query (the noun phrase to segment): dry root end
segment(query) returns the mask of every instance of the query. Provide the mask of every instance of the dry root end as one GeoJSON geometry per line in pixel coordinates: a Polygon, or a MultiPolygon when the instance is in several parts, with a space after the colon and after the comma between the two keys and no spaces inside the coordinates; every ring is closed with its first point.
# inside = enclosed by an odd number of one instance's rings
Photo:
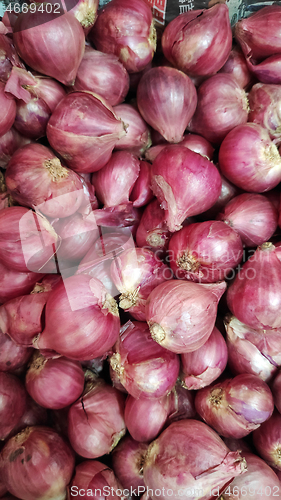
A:
{"type": "Polygon", "coordinates": [[[260,249],[264,251],[269,250],[273,250],[275,248],[273,244],[270,242],[267,242],[263,243],[260,247],[260,249]]]}
{"type": "Polygon", "coordinates": [[[156,233],[153,233],[147,237],[147,242],[149,245],[150,246],[154,248],[155,247],[160,247],[164,246],[165,240],[164,241],[161,235],[156,233]]]}
{"type": "Polygon", "coordinates": [[[221,404],[223,397],[223,389],[219,388],[216,388],[211,391],[210,402],[213,406],[215,406],[219,407],[221,404]]]}
{"type": "Polygon", "coordinates": [[[43,293],[45,290],[44,285],[41,283],[36,283],[33,289],[30,293],[31,294],[43,293]]]}
{"type": "Polygon", "coordinates": [[[116,316],[119,316],[119,312],[117,304],[115,300],[111,295],[107,293],[106,296],[105,301],[102,307],[102,309],[108,309],[109,312],[116,316]]]}
{"type": "Polygon", "coordinates": [[[132,292],[125,293],[120,296],[119,302],[119,306],[123,309],[125,310],[128,309],[136,304],[139,291],[140,287],[139,287],[132,292]]]}
{"type": "Polygon", "coordinates": [[[184,252],[181,257],[177,260],[177,264],[180,268],[190,272],[196,272],[200,266],[199,262],[196,259],[193,255],[187,252],[184,252]]]}
{"type": "Polygon", "coordinates": [[[164,341],[166,337],[164,329],[159,324],[155,323],[150,326],[150,330],[151,336],[153,340],[160,344],[164,341]]]}
{"type": "Polygon", "coordinates": [[[52,181],[56,182],[60,180],[61,179],[68,177],[69,174],[67,169],[61,165],[61,161],[57,158],[53,158],[55,159],[47,160],[44,162],[44,166],[47,168],[52,179],[52,181]]]}
{"type": "Polygon", "coordinates": [[[115,353],[111,356],[110,361],[110,365],[112,369],[116,372],[120,379],[124,371],[124,367],[121,364],[121,357],[119,353],[115,353]]]}

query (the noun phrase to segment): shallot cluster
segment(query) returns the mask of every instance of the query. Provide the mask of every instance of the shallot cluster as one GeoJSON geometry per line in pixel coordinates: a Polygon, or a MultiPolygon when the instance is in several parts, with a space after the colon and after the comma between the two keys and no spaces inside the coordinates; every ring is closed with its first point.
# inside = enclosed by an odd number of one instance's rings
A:
{"type": "Polygon", "coordinates": [[[165,19],[155,0],[96,0],[23,4],[21,12],[10,4],[0,23],[0,348],[0,500],[70,500],[75,497],[117,500],[225,500],[279,497],[281,488],[281,229],[280,187],[281,183],[281,5],[261,6],[253,14],[231,26],[229,7],[224,2],[209,2],[208,8],[186,9],[181,0],[181,15],[169,14],[170,3],[165,1],[165,19]]]}

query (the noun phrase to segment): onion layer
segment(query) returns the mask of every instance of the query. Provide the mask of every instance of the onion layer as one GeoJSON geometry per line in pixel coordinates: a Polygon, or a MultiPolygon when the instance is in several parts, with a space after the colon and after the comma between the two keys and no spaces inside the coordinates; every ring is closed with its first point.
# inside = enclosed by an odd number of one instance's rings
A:
{"type": "Polygon", "coordinates": [[[0,440],[5,440],[19,422],[26,409],[27,394],[21,381],[15,376],[11,374],[0,372],[0,440]]]}

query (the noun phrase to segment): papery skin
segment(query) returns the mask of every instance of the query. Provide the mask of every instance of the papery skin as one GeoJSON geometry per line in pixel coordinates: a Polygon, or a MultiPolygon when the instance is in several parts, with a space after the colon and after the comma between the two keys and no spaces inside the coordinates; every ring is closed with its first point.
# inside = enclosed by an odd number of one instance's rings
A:
{"type": "Polygon", "coordinates": [[[23,272],[15,271],[5,266],[0,262],[0,303],[2,304],[19,296],[23,294],[26,294],[32,291],[33,287],[38,280],[44,276],[44,274],[42,274],[31,272],[23,272]]]}
{"type": "Polygon", "coordinates": [[[228,361],[231,371],[235,374],[251,373],[256,375],[264,381],[269,382],[277,371],[279,365],[281,367],[281,330],[256,330],[246,325],[233,316],[225,318],[226,337],[228,352],[228,361]]]}
{"type": "Polygon", "coordinates": [[[95,47],[102,52],[115,54],[123,64],[129,73],[140,72],[152,61],[156,47],[156,33],[151,8],[143,0],[134,0],[128,5],[127,0],[114,0],[100,9],[97,20],[89,35],[90,41],[94,43],[95,47]]]}
{"type": "Polygon", "coordinates": [[[263,61],[258,64],[256,64],[252,61],[250,57],[246,60],[249,69],[255,78],[261,82],[267,84],[281,84],[281,54],[276,54],[267,58],[263,61]]]}
{"type": "Polygon", "coordinates": [[[218,215],[216,219],[221,220],[227,224],[239,234],[244,245],[248,247],[255,247],[268,241],[274,233],[277,227],[278,217],[278,213],[273,204],[264,195],[245,193],[232,198],[218,215]]]}
{"type": "Polygon", "coordinates": [[[49,427],[39,426],[27,427],[21,432],[7,442],[0,455],[1,459],[0,465],[2,473],[5,479],[5,484],[11,493],[25,500],[44,500],[48,498],[56,500],[64,500],[66,493],[66,487],[70,482],[74,468],[74,454],[70,447],[59,434],[49,427]]]}
{"type": "Polygon", "coordinates": [[[232,42],[232,36],[229,18],[229,14],[227,6],[223,4],[217,4],[208,9],[191,11],[178,16],[168,24],[164,31],[162,38],[162,49],[165,56],[174,66],[188,74],[194,76],[206,76],[215,74],[225,63],[231,50],[232,42]]]}
{"type": "Polygon", "coordinates": [[[275,472],[259,457],[252,453],[243,451],[242,455],[245,459],[247,464],[247,471],[243,474],[235,478],[221,497],[221,500],[232,500],[236,499],[241,500],[243,499],[250,500],[258,491],[265,492],[266,498],[273,499],[276,495],[280,488],[280,482],[275,472]]]}
{"type": "Polygon", "coordinates": [[[39,72],[45,75],[53,77],[65,85],[73,85],[77,72],[85,50],[85,38],[83,29],[78,21],[69,12],[59,16],[53,11],[49,14],[44,10],[44,24],[41,12],[37,11],[35,13],[19,14],[13,30],[13,39],[17,52],[27,65],[39,72]]]}
{"type": "Polygon", "coordinates": [[[126,150],[138,156],[143,155],[147,148],[149,148],[151,144],[151,140],[149,128],[147,124],[142,117],[137,109],[133,105],[124,103],[114,107],[114,111],[117,117],[122,120],[125,126],[126,130],[126,134],[124,137],[120,138],[116,145],[115,149],[120,150],[126,150]]]}
{"type": "Polygon", "coordinates": [[[37,342],[37,348],[42,349],[52,349],[62,355],[78,361],[92,359],[104,355],[113,345],[118,337],[120,325],[119,315],[116,302],[108,293],[105,287],[98,279],[85,275],[76,275],[65,279],[51,292],[46,305],[45,318],[45,328],[37,342]]]}
{"type": "Polygon", "coordinates": [[[201,223],[195,223],[184,227],[173,235],[169,242],[169,262],[175,276],[180,279],[185,279],[202,283],[213,283],[225,279],[230,272],[241,262],[243,254],[243,246],[239,234],[230,227],[224,227],[222,222],[216,221],[206,221],[201,223]]]}
{"type": "Polygon", "coordinates": [[[55,359],[47,359],[39,353],[35,353],[31,363],[26,373],[25,384],[27,391],[36,402],[43,407],[53,409],[59,409],[67,407],[78,399],[83,391],[84,387],[84,372],[79,362],[63,357],[55,359]]]}
{"type": "Polygon", "coordinates": [[[138,108],[144,120],[156,130],[161,133],[168,142],[179,143],[183,138],[184,132],[189,122],[195,111],[197,103],[197,95],[195,87],[190,78],[182,72],[173,67],[154,67],[144,74],[139,83],[137,90],[137,102],[138,108]]]}
{"type": "Polygon", "coordinates": [[[236,23],[234,33],[236,39],[240,45],[245,56],[249,55],[254,59],[260,60],[272,55],[281,53],[280,31],[281,25],[281,9],[280,5],[273,5],[264,7],[253,14],[248,19],[243,19],[236,23]]]}
{"type": "Polygon", "coordinates": [[[124,101],[129,89],[129,76],[125,68],[115,55],[102,52],[95,50],[90,46],[86,46],[84,55],[81,62],[75,79],[74,90],[87,90],[98,94],[102,97],[112,106],[116,106],[124,101]]]}
{"type": "Polygon", "coordinates": [[[141,160],[140,163],[140,171],[139,176],[135,183],[129,199],[133,202],[133,206],[138,207],[144,207],[151,202],[154,197],[150,186],[151,182],[151,165],[147,161],[141,160]]]}
{"type": "Polygon", "coordinates": [[[23,384],[15,375],[7,373],[0,372],[0,440],[5,440],[20,420],[26,409],[27,395],[23,384]]]}
{"type": "Polygon", "coordinates": [[[161,494],[151,498],[159,498],[163,500],[167,498],[162,492],[163,487],[166,492],[169,488],[173,490],[173,499],[177,500],[181,498],[197,500],[199,495],[190,493],[200,491],[200,499],[209,500],[213,498],[211,491],[218,488],[221,492],[234,477],[244,472],[246,468],[246,462],[241,457],[239,452],[230,452],[216,432],[203,423],[192,419],[186,419],[172,424],[160,434],[159,438],[152,442],[148,450],[143,468],[144,478],[147,487],[154,491],[159,487],[161,494]],[[182,490],[189,492],[184,496],[182,490]]]}
{"type": "Polygon", "coordinates": [[[281,417],[278,411],[276,409],[272,416],[257,429],[253,433],[253,442],[256,449],[258,453],[270,466],[275,468],[281,472],[281,456],[280,452],[281,428],[281,417]]]}
{"type": "Polygon", "coordinates": [[[251,82],[252,76],[249,70],[243,53],[238,45],[233,47],[226,62],[223,67],[219,71],[219,73],[227,74],[233,77],[237,81],[241,88],[247,87],[251,82]]]}
{"type": "Polygon", "coordinates": [[[122,328],[118,339],[113,349],[114,353],[110,356],[110,364],[112,369],[116,371],[122,384],[129,394],[136,398],[145,398],[152,399],[159,398],[168,394],[175,386],[179,372],[180,364],[179,357],[174,353],[155,343],[150,334],[147,323],[138,321],[128,321],[122,328]]]}
{"type": "Polygon", "coordinates": [[[227,294],[227,303],[230,310],[240,321],[255,329],[262,329],[269,330],[281,328],[280,308],[281,300],[280,284],[281,282],[281,266],[275,246],[271,243],[263,243],[243,266],[228,289],[227,294]]]}
{"type": "Polygon", "coordinates": [[[165,212],[161,208],[157,199],[154,199],[148,204],[143,213],[136,234],[136,242],[139,247],[145,247],[154,252],[160,257],[165,250],[167,249],[171,233],[168,229],[165,220],[165,212]]]}
{"type": "Polygon", "coordinates": [[[255,375],[251,374],[241,374],[231,379],[227,379],[221,382],[199,390],[195,397],[195,406],[197,411],[200,416],[206,423],[214,428],[220,435],[238,439],[244,437],[257,428],[270,417],[274,409],[273,396],[267,384],[255,375]]]}
{"type": "Polygon", "coordinates": [[[15,152],[8,165],[5,176],[8,191],[18,203],[24,206],[36,208],[46,216],[51,218],[62,217],[68,217],[75,213],[79,208],[84,200],[84,194],[82,181],[78,175],[70,169],[65,168],[49,148],[37,143],[24,146],[15,152]]]}
{"type": "Polygon", "coordinates": [[[0,102],[1,108],[0,131],[0,136],[1,136],[7,133],[13,125],[16,115],[16,103],[14,97],[4,92],[5,84],[0,81],[0,102]]]}
{"type": "Polygon", "coordinates": [[[35,272],[44,272],[44,268],[48,272],[55,272],[55,265],[52,259],[56,246],[59,242],[59,238],[48,220],[40,214],[26,208],[19,206],[14,206],[0,210],[0,259],[5,266],[12,268],[13,271],[26,272],[32,271],[35,272]]]}
{"type": "Polygon", "coordinates": [[[280,388],[281,380],[281,374],[280,369],[277,374],[272,383],[271,388],[273,395],[274,399],[274,403],[280,414],[281,406],[281,386],[280,388]]]}
{"type": "Polygon", "coordinates": [[[113,470],[106,465],[96,460],[88,460],[78,464],[75,469],[75,474],[68,488],[69,498],[74,495],[79,500],[84,498],[84,491],[90,491],[94,492],[100,490],[111,493],[104,495],[98,498],[113,500],[122,499],[116,492],[117,490],[121,491],[122,487],[114,474],[113,470]],[[81,495],[77,492],[81,491],[81,495]],[[75,485],[76,489],[73,488],[75,485]]]}
{"type": "Polygon", "coordinates": [[[226,283],[222,282],[213,284],[199,284],[191,282],[186,282],[174,279],[158,285],[151,293],[148,298],[146,304],[146,319],[149,325],[151,334],[153,339],[165,348],[177,353],[184,353],[194,351],[202,346],[208,339],[212,332],[215,322],[218,302],[226,288],[226,283]]]}
{"type": "Polygon", "coordinates": [[[271,139],[274,139],[275,144],[280,144],[281,140],[281,92],[280,85],[257,83],[251,88],[248,96],[250,111],[248,117],[248,122],[258,123],[268,130],[271,139]]]}
{"type": "Polygon", "coordinates": [[[140,163],[137,157],[132,153],[125,151],[117,151],[112,154],[110,159],[103,168],[93,175],[91,181],[95,188],[96,194],[101,203],[106,207],[118,206],[118,205],[129,202],[129,197],[135,183],[139,175],[140,169],[140,163]]]}
{"type": "Polygon", "coordinates": [[[0,168],[6,169],[9,162],[12,156],[17,149],[32,141],[26,137],[22,136],[12,127],[8,132],[0,137],[0,168]]]}
{"type": "Polygon", "coordinates": [[[40,425],[47,425],[48,419],[49,421],[48,415],[46,409],[40,406],[26,393],[26,407],[25,411],[17,424],[8,437],[9,439],[14,436],[27,427],[35,426],[40,425]]]}
{"type": "MultiPolygon", "coordinates": [[[[23,62],[19,58],[11,39],[7,36],[3,34],[0,34],[0,47],[2,55],[0,63],[0,79],[2,82],[6,82],[14,66],[20,67],[24,67],[23,62]]],[[[9,13],[9,17],[12,15],[9,13]]],[[[2,20],[3,23],[3,17],[2,20]]]]}
{"type": "Polygon", "coordinates": [[[17,369],[24,368],[31,356],[33,349],[18,345],[6,334],[3,333],[0,327],[0,371],[5,372],[15,372],[17,369]]]}
{"type": "Polygon", "coordinates": [[[94,459],[111,452],[125,433],[126,429],[124,419],[124,395],[116,389],[107,384],[102,380],[98,380],[88,392],[84,393],[78,401],[71,406],[68,415],[68,436],[73,449],[80,455],[86,458],[94,459]]]}
{"type": "Polygon", "coordinates": [[[209,385],[219,377],[223,372],[226,366],[228,360],[228,356],[226,343],[222,335],[218,329],[215,326],[210,336],[204,345],[200,348],[190,353],[181,354],[181,368],[180,379],[185,387],[190,390],[197,390],[209,385]]]}
{"type": "Polygon", "coordinates": [[[114,471],[124,488],[132,488],[145,487],[142,472],[142,464],[148,448],[148,443],[142,443],[135,441],[128,433],[118,444],[112,453],[112,466],[114,471]]]}
{"type": "Polygon", "coordinates": [[[260,125],[253,123],[247,123],[243,125],[239,125],[230,131],[222,142],[219,152],[219,166],[223,175],[234,184],[242,189],[247,191],[260,193],[271,190],[281,181],[281,159],[276,146],[271,140],[267,131],[260,125]]]}
{"type": "Polygon", "coordinates": [[[168,229],[172,232],[181,229],[183,222],[187,217],[197,215],[203,212],[212,206],[219,197],[221,189],[221,180],[220,175],[214,164],[199,154],[194,152],[183,146],[177,145],[168,145],[157,156],[152,165],[152,189],[165,212],[165,219],[168,229]]]}
{"type": "Polygon", "coordinates": [[[116,116],[111,106],[103,98],[98,95],[88,91],[78,91],[69,94],[58,104],[47,125],[47,137],[51,146],[65,161],[67,165],[76,172],[85,173],[90,173],[99,170],[109,161],[112,152],[119,138],[125,135],[124,125],[116,116]]]}
{"type": "Polygon", "coordinates": [[[169,395],[163,396],[165,397],[154,399],[140,398],[136,399],[131,396],[127,397],[125,405],[125,411],[124,415],[126,426],[132,438],[139,442],[150,442],[158,436],[164,425],[169,414],[170,404],[169,395]]]}
{"type": "Polygon", "coordinates": [[[153,289],[161,283],[172,278],[172,273],[168,266],[161,261],[151,250],[144,248],[132,248],[126,250],[118,255],[112,262],[110,271],[113,282],[121,294],[119,298],[119,306],[123,309],[128,312],[136,319],[140,321],[145,321],[145,307],[147,298],[153,289]]]}
{"type": "Polygon", "coordinates": [[[220,144],[227,134],[235,127],[247,122],[248,114],[248,102],[246,93],[235,80],[229,74],[216,74],[203,82],[197,91],[198,101],[196,110],[192,117],[188,127],[190,131],[201,135],[213,144],[220,144]]]}

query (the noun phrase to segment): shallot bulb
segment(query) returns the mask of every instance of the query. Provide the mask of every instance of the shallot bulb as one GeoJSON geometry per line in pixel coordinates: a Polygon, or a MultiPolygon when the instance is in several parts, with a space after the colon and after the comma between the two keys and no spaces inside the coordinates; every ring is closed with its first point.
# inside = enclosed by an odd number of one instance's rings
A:
{"type": "Polygon", "coordinates": [[[21,13],[17,18],[13,32],[13,41],[19,55],[27,65],[44,75],[50,76],[54,78],[65,85],[73,85],[77,72],[85,50],[85,38],[83,30],[80,24],[70,12],[64,13],[61,9],[58,13],[53,10],[49,14],[46,9],[43,13],[38,11],[33,12],[30,10],[26,13],[21,13]]]}
{"type": "Polygon", "coordinates": [[[68,359],[64,357],[60,357],[56,359],[47,359],[39,353],[36,352],[26,374],[25,384],[28,392],[35,401],[40,405],[46,408],[55,409],[65,408],[75,402],[79,397],[83,391],[84,387],[84,372],[79,362],[68,359]]]}
{"type": "Polygon", "coordinates": [[[150,444],[144,461],[143,474],[146,486],[151,490],[153,500],[157,498],[164,500],[168,497],[162,492],[173,490],[173,499],[178,500],[183,497],[183,492],[189,492],[185,497],[194,500],[198,500],[198,491],[200,491],[200,497],[209,500],[217,496],[217,491],[223,491],[230,482],[246,470],[246,463],[239,452],[230,452],[225,444],[215,431],[202,422],[191,419],[188,419],[173,423],[161,433],[159,437],[150,444]]]}
{"type": "Polygon", "coordinates": [[[78,361],[91,359],[104,355],[111,348],[118,338],[120,323],[118,310],[116,302],[99,280],[86,275],[76,275],[67,278],[56,286],[50,294],[46,305],[45,316],[45,328],[37,341],[37,348],[42,349],[51,349],[64,356],[78,361]]]}
{"type": "Polygon", "coordinates": [[[239,263],[242,259],[243,253],[243,247],[239,234],[230,227],[224,227],[223,222],[217,221],[207,221],[205,222],[192,224],[184,227],[173,235],[169,243],[169,262],[174,274],[177,278],[206,283],[213,283],[225,279],[229,274],[239,263]]]}
{"type": "Polygon", "coordinates": [[[0,440],[5,440],[13,430],[19,422],[26,409],[27,394],[21,381],[14,375],[8,373],[0,372],[0,440]]]}
{"type": "Polygon", "coordinates": [[[24,206],[34,208],[42,212],[45,216],[53,218],[62,217],[68,217],[75,213],[79,208],[84,200],[84,193],[82,181],[78,175],[70,169],[63,166],[60,161],[53,153],[50,149],[40,144],[35,143],[24,146],[15,152],[8,165],[5,176],[8,191],[18,203],[24,206]]]}
{"type": "Polygon", "coordinates": [[[13,125],[16,115],[16,103],[14,97],[4,92],[5,84],[0,81],[0,104],[1,108],[0,129],[0,136],[6,134],[13,125]]]}
{"type": "Polygon", "coordinates": [[[115,149],[126,150],[138,156],[143,155],[147,148],[149,148],[151,144],[150,132],[147,124],[142,117],[139,112],[134,106],[125,103],[114,107],[114,111],[117,117],[123,121],[126,130],[126,134],[124,137],[120,138],[116,145],[115,149]]]}
{"type": "Polygon", "coordinates": [[[66,488],[70,481],[74,470],[74,455],[72,450],[65,440],[56,432],[52,428],[41,426],[36,426],[32,427],[27,427],[18,434],[10,439],[5,445],[1,453],[1,471],[4,478],[4,484],[11,493],[22,499],[37,500],[43,500],[47,498],[58,499],[63,499],[66,495],[66,488]]]}
{"type": "Polygon", "coordinates": [[[143,207],[147,205],[154,197],[150,186],[151,182],[151,165],[147,162],[141,159],[140,164],[140,171],[139,176],[135,183],[130,196],[130,201],[132,201],[134,207],[143,207]]]}
{"type": "Polygon", "coordinates": [[[112,451],[119,441],[125,434],[126,430],[124,419],[124,396],[121,392],[105,383],[103,380],[98,380],[90,389],[83,394],[79,400],[70,407],[68,414],[68,436],[73,449],[80,455],[86,458],[97,458],[112,451]]]}
{"type": "Polygon", "coordinates": [[[146,206],[141,218],[136,234],[136,242],[139,247],[144,247],[154,252],[160,257],[167,248],[171,234],[167,227],[165,220],[165,213],[162,209],[157,199],[155,199],[146,206]]]}
{"type": "Polygon", "coordinates": [[[219,3],[208,9],[189,11],[174,18],[165,29],[161,40],[162,44],[162,49],[165,56],[174,66],[188,74],[194,76],[206,76],[215,74],[225,63],[228,59],[232,44],[232,35],[229,17],[229,12],[226,5],[219,3]]]}
{"type": "Polygon", "coordinates": [[[267,382],[271,380],[281,363],[281,330],[256,330],[247,326],[233,316],[225,318],[226,337],[228,353],[228,361],[231,371],[235,374],[239,374],[250,373],[256,375],[263,380],[267,382]]]}
{"type": "Polygon", "coordinates": [[[154,342],[149,332],[149,328],[145,322],[134,322],[128,321],[122,328],[118,339],[114,347],[114,352],[110,358],[110,364],[112,369],[116,371],[122,384],[131,396],[135,398],[141,397],[150,399],[159,398],[168,394],[174,388],[179,372],[179,357],[175,354],[154,342]]]}
{"type": "Polygon", "coordinates": [[[132,0],[129,5],[127,0],[113,0],[99,10],[98,17],[90,33],[89,37],[97,49],[106,53],[115,54],[129,72],[140,72],[152,61],[156,47],[156,34],[150,6],[143,0],[132,0]]]}
{"type": "Polygon", "coordinates": [[[111,54],[108,54],[95,50],[91,47],[86,45],[85,52],[77,72],[74,87],[75,91],[87,90],[99,95],[107,101],[112,106],[116,106],[124,101],[129,89],[129,76],[125,68],[115,55],[111,54]]]}
{"type": "Polygon", "coordinates": [[[213,284],[201,284],[176,280],[175,279],[163,283],[159,285],[152,291],[147,300],[146,305],[146,319],[149,325],[152,338],[162,346],[171,351],[177,353],[182,353],[191,352],[203,346],[210,336],[213,330],[216,318],[218,303],[226,288],[226,283],[222,282],[213,284]]]}
{"type": "Polygon", "coordinates": [[[161,398],[150,399],[144,398],[140,398],[136,399],[131,396],[127,397],[125,405],[125,411],[124,415],[126,426],[132,438],[140,442],[150,442],[158,436],[162,429],[166,421],[169,414],[170,404],[170,399],[168,395],[161,398]]]}
{"type": "Polygon", "coordinates": [[[272,387],[271,387],[274,399],[274,403],[280,414],[281,406],[281,371],[279,370],[272,384],[272,387]]]}
{"type": "Polygon", "coordinates": [[[274,233],[277,227],[278,217],[278,213],[274,206],[264,195],[244,193],[233,198],[224,208],[217,218],[227,224],[239,234],[244,245],[248,247],[253,247],[261,245],[269,240],[274,233]]]}
{"type": "Polygon", "coordinates": [[[214,153],[214,149],[210,142],[206,139],[203,136],[191,133],[186,133],[188,134],[185,134],[182,141],[181,140],[181,144],[189,149],[206,157],[210,160],[214,159],[213,158],[214,153]]]}
{"type": "Polygon", "coordinates": [[[59,238],[48,220],[38,213],[23,207],[13,206],[0,211],[0,260],[4,265],[13,269],[13,271],[26,272],[32,271],[35,272],[42,272],[46,269],[47,272],[55,272],[55,263],[52,259],[55,251],[56,246],[59,242],[59,238]]]}
{"type": "Polygon", "coordinates": [[[280,308],[281,302],[281,264],[275,246],[271,243],[264,243],[261,247],[260,246],[244,265],[237,275],[227,291],[227,301],[230,311],[242,322],[255,329],[262,329],[269,330],[281,328],[280,308]]]}
{"type": "Polygon", "coordinates": [[[69,496],[68,498],[75,497],[79,500],[83,500],[85,493],[92,496],[96,491],[97,495],[94,495],[97,498],[98,492],[102,492],[100,498],[108,498],[108,500],[120,500],[127,497],[121,496],[122,491],[122,487],[114,474],[113,470],[106,465],[96,460],[89,460],[78,464],[75,469],[75,474],[68,488],[69,496]]]}
{"type": "Polygon", "coordinates": [[[277,147],[271,140],[268,131],[258,124],[252,123],[247,123],[236,127],[229,132],[221,144],[219,151],[219,166],[223,175],[234,184],[244,190],[251,192],[256,192],[260,193],[271,190],[281,181],[281,159],[277,147]]]}
{"type": "Polygon", "coordinates": [[[205,211],[213,205],[219,197],[221,189],[221,179],[218,171],[214,164],[200,154],[196,153],[181,145],[168,145],[157,156],[152,165],[152,190],[161,204],[161,208],[165,209],[165,219],[168,229],[173,232],[181,229],[183,222],[187,217],[197,215],[205,211]]]}
{"type": "Polygon", "coordinates": [[[90,173],[99,170],[109,161],[112,151],[120,138],[125,135],[124,125],[117,117],[114,112],[112,107],[98,95],[88,91],[78,91],[66,95],[60,102],[53,113],[47,125],[47,137],[52,148],[63,158],[68,166],[75,171],[82,173],[90,173]],[[81,120],[81,112],[83,115],[83,120],[81,120]]]}
{"type": "Polygon", "coordinates": [[[149,444],[135,441],[129,434],[120,441],[112,453],[112,466],[114,471],[124,488],[137,488],[145,490],[145,486],[142,471],[142,466],[149,444]]]}
{"type": "Polygon", "coordinates": [[[31,272],[23,272],[15,271],[7,267],[0,262],[0,305],[19,296],[23,294],[26,294],[31,292],[35,284],[38,280],[44,276],[44,274],[42,274],[31,272]]]}
{"type": "Polygon", "coordinates": [[[151,69],[142,76],[137,89],[137,102],[138,108],[145,121],[161,134],[169,142],[178,143],[183,139],[183,135],[186,128],[195,111],[197,103],[197,95],[195,87],[190,78],[182,72],[173,67],[156,67],[151,69]]]}
{"type": "Polygon", "coordinates": [[[274,140],[275,144],[280,144],[281,140],[281,134],[280,130],[281,122],[281,92],[280,85],[256,83],[251,89],[248,95],[249,104],[250,110],[248,118],[248,121],[262,125],[269,133],[270,138],[274,140]]]}
{"type": "Polygon", "coordinates": [[[203,420],[217,431],[221,436],[239,439],[244,437],[257,428],[270,417],[274,409],[273,396],[267,384],[255,375],[249,374],[241,374],[232,379],[227,379],[221,382],[199,390],[195,397],[195,406],[198,413],[203,420]]]}
{"type": "Polygon", "coordinates": [[[136,156],[129,152],[125,151],[117,151],[112,154],[110,159],[105,166],[92,176],[92,180],[91,181],[95,188],[95,191],[98,198],[105,207],[112,207],[129,202],[129,197],[140,171],[140,162],[136,156]]]}
{"type": "Polygon", "coordinates": [[[280,489],[280,483],[277,474],[260,458],[252,453],[243,451],[242,455],[247,464],[247,471],[233,480],[221,496],[221,500],[251,500],[259,492],[269,499],[273,500],[280,489]]]}
{"type": "Polygon", "coordinates": [[[277,410],[275,410],[271,417],[265,422],[257,429],[253,433],[253,442],[256,449],[258,453],[270,466],[275,468],[281,472],[281,451],[280,447],[281,435],[281,416],[277,410]]]}
{"type": "Polygon", "coordinates": [[[230,53],[228,58],[226,62],[223,67],[219,71],[219,73],[223,73],[232,76],[237,82],[241,88],[247,88],[251,82],[252,78],[251,72],[249,70],[243,53],[239,46],[234,46],[230,53]]]}
{"type": "MultiPolygon", "coordinates": [[[[14,66],[20,67],[24,67],[24,65],[18,56],[11,39],[7,35],[0,33],[0,49],[2,54],[0,64],[0,79],[2,82],[6,82],[14,66]]],[[[11,13],[7,14],[7,15],[11,16],[11,13]]],[[[3,23],[3,17],[2,20],[3,23]]]]}
{"type": "Polygon", "coordinates": [[[209,385],[219,377],[223,372],[226,366],[228,359],[228,355],[226,343],[222,335],[218,329],[215,326],[207,342],[200,348],[193,352],[181,354],[181,369],[180,378],[183,386],[190,390],[197,390],[209,385]]]}
{"type": "Polygon", "coordinates": [[[0,168],[6,169],[9,162],[16,150],[25,145],[30,143],[31,140],[19,134],[16,129],[12,128],[8,132],[0,137],[0,168]]]}
{"type": "Polygon", "coordinates": [[[3,333],[0,328],[0,372],[14,372],[19,369],[24,368],[31,356],[33,349],[18,345],[6,334],[3,333]]]}
{"type": "Polygon", "coordinates": [[[224,74],[216,74],[203,82],[200,86],[197,92],[198,100],[196,111],[192,117],[188,127],[190,131],[201,135],[213,144],[220,144],[227,134],[235,127],[247,122],[248,114],[248,102],[246,93],[235,80],[230,75],[224,74]]]}
{"type": "Polygon", "coordinates": [[[136,319],[140,321],[145,321],[145,307],[147,298],[153,289],[161,283],[172,278],[171,270],[150,250],[143,248],[132,248],[120,253],[114,260],[111,265],[111,277],[116,287],[121,294],[119,301],[119,306],[131,314],[136,319]]]}

